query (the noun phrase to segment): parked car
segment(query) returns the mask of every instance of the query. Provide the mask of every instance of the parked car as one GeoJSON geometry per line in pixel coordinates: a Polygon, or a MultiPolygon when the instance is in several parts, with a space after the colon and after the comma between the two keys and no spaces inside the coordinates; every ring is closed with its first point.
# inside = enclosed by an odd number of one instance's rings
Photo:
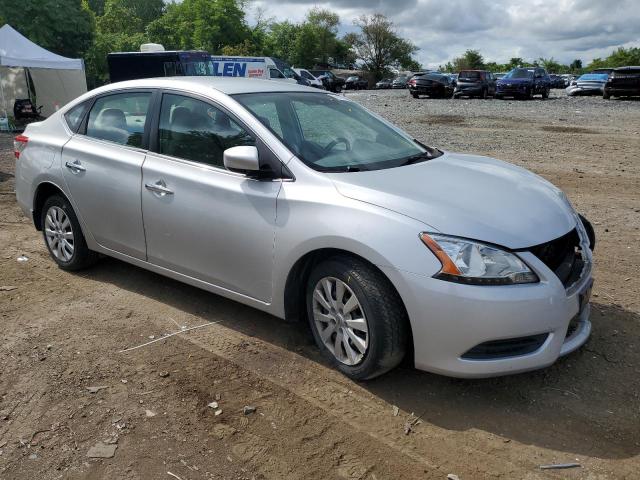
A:
{"type": "Polygon", "coordinates": [[[393,79],[389,78],[387,78],[381,80],[375,84],[375,88],[378,89],[387,89],[392,88],[392,85],[393,79]]]}
{"type": "Polygon", "coordinates": [[[495,95],[496,85],[496,80],[491,72],[482,70],[465,70],[463,71],[459,72],[453,95],[455,99],[464,96],[471,98],[476,97],[480,97],[485,99],[489,96],[495,95]]]}
{"type": "Polygon", "coordinates": [[[530,99],[539,94],[545,99],[548,98],[550,91],[550,80],[545,68],[535,67],[529,68],[515,68],[502,78],[497,81],[496,92],[495,98],[500,98],[509,97],[530,99]]]}
{"type": "Polygon", "coordinates": [[[430,72],[432,73],[416,74],[409,80],[408,84],[411,95],[415,98],[419,98],[419,95],[426,95],[437,98],[451,98],[453,94],[455,86],[453,80],[447,75],[437,72],[430,72]]]}
{"type": "Polygon", "coordinates": [[[562,76],[554,74],[550,74],[549,76],[550,80],[550,88],[554,89],[558,89],[565,88],[565,80],[562,76]]]}
{"type": "Polygon", "coordinates": [[[409,79],[409,77],[405,75],[400,75],[393,80],[392,84],[392,88],[395,89],[403,88],[407,88],[407,83],[409,79]]]}
{"type": "Polygon", "coordinates": [[[417,368],[453,376],[482,377],[520,372],[545,367],[582,345],[589,338],[593,231],[586,219],[579,216],[563,193],[546,180],[522,168],[486,157],[446,152],[426,146],[354,102],[310,87],[265,80],[219,77],[151,78],[107,85],[84,94],[42,122],[30,124],[14,141],[16,194],[19,206],[41,232],[52,259],[63,270],[85,269],[105,254],[284,318],[307,320],[321,353],[344,374],[359,380],[375,377],[397,366],[409,351],[417,368]]]}
{"type": "Polygon", "coordinates": [[[627,66],[613,69],[604,87],[603,94],[603,98],[608,99],[612,96],[619,97],[640,96],[640,66],[627,66]]]}
{"type": "Polygon", "coordinates": [[[326,89],[332,92],[337,93],[341,92],[345,84],[345,80],[342,78],[337,76],[332,72],[328,70],[310,70],[310,73],[321,80],[326,89]]]}
{"type": "Polygon", "coordinates": [[[355,90],[366,89],[368,88],[368,81],[360,76],[351,76],[346,79],[344,89],[351,89],[355,90]]]}
{"type": "Polygon", "coordinates": [[[496,73],[493,75],[497,78],[495,79],[498,80],[502,78],[508,74],[505,72],[503,73],[496,73]]]}
{"type": "Polygon", "coordinates": [[[292,68],[299,76],[303,78],[309,82],[309,86],[315,87],[316,88],[325,89],[323,82],[310,73],[308,70],[301,68],[292,68]]]}
{"type": "Polygon", "coordinates": [[[576,80],[572,81],[571,85],[565,89],[568,96],[589,95],[603,95],[604,87],[609,77],[607,74],[585,74],[581,76],[576,80]]]}

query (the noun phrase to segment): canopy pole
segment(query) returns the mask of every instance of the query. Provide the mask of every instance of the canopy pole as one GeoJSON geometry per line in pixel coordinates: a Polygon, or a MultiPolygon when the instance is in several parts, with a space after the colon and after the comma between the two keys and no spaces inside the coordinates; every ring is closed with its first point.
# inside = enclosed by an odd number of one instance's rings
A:
{"type": "Polygon", "coordinates": [[[3,85],[1,72],[0,75],[0,93],[3,106],[4,113],[4,117],[6,118],[8,123],[8,116],[6,108],[6,104],[3,85]]]}

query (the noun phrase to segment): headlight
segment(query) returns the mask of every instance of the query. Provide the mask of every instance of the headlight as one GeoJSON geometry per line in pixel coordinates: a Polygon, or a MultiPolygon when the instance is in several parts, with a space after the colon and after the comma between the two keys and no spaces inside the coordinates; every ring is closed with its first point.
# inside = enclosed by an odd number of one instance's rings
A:
{"type": "Polygon", "coordinates": [[[442,264],[442,268],[435,277],[443,280],[476,285],[506,285],[539,282],[538,277],[521,259],[514,254],[492,246],[469,240],[437,234],[422,233],[420,237],[423,242],[434,254],[442,264]]]}

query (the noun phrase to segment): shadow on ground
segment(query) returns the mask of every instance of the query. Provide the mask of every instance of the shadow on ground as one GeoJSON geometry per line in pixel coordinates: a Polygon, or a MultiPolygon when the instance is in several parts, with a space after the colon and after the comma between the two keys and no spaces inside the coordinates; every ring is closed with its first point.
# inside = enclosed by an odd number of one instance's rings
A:
{"type": "MultiPolygon", "coordinates": [[[[640,333],[640,316],[620,307],[594,303],[592,318],[594,328],[592,337],[586,346],[547,369],[511,376],[482,380],[467,380],[453,379],[408,368],[399,368],[362,386],[373,394],[405,411],[421,415],[424,421],[446,429],[458,431],[476,429],[502,436],[506,439],[550,449],[604,458],[628,458],[640,453],[640,379],[640,352],[634,345],[640,333]]],[[[109,283],[210,321],[219,321],[227,327],[300,354],[314,361],[321,361],[305,324],[292,324],[218,296],[113,259],[105,259],[92,269],[80,275],[90,280],[109,283]]]]}

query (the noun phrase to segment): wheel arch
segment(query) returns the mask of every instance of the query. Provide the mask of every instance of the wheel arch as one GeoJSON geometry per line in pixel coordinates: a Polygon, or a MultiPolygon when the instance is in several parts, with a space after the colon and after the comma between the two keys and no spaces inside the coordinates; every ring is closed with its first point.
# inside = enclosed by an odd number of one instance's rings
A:
{"type": "Polygon", "coordinates": [[[351,251],[339,248],[319,248],[307,252],[295,262],[289,271],[286,280],[284,290],[284,314],[287,321],[295,322],[306,321],[307,314],[305,301],[306,283],[314,266],[327,259],[340,256],[352,258],[366,263],[377,270],[388,282],[398,296],[400,302],[405,311],[405,317],[407,321],[408,336],[407,349],[404,363],[412,365],[414,357],[413,336],[411,326],[403,299],[396,287],[389,277],[371,261],[351,251]]]}
{"type": "Polygon", "coordinates": [[[34,193],[33,200],[33,208],[32,215],[35,228],[39,231],[42,231],[41,222],[42,209],[47,199],[53,195],[59,194],[66,199],[69,200],[67,196],[60,187],[51,182],[47,181],[39,184],[34,193]]]}

